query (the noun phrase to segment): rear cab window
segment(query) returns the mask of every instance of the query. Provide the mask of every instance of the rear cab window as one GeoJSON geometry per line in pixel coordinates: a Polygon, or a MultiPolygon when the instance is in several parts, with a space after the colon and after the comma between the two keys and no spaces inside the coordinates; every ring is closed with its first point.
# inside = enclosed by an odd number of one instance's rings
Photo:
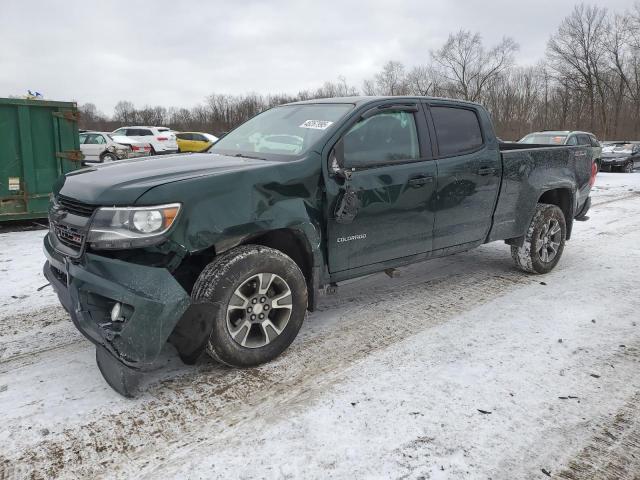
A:
{"type": "Polygon", "coordinates": [[[479,149],[484,143],[481,129],[478,117],[475,110],[462,107],[445,106],[435,105],[430,107],[431,114],[436,134],[440,157],[464,154],[479,149]]]}

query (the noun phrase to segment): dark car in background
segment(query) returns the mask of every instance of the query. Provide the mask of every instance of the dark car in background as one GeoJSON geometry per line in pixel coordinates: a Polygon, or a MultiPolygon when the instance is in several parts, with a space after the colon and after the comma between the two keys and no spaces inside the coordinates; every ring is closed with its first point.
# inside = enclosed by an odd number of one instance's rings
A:
{"type": "Polygon", "coordinates": [[[622,171],[626,173],[632,173],[634,169],[640,167],[640,142],[622,141],[617,142],[611,142],[604,145],[602,152],[601,168],[605,171],[622,171]]]}

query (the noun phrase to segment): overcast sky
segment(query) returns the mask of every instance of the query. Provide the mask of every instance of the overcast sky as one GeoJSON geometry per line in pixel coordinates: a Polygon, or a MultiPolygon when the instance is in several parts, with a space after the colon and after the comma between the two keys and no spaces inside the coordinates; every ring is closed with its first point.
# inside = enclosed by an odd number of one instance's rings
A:
{"type": "MultiPolygon", "coordinates": [[[[506,36],[512,36],[520,45],[519,63],[531,65],[543,56],[549,36],[577,2],[569,0],[537,0],[530,2],[507,0],[375,0],[352,2],[346,0],[230,1],[147,1],[2,0],[0,10],[0,96],[25,94],[28,89],[40,91],[49,99],[94,102],[101,111],[111,115],[117,100],[131,100],[136,105],[193,106],[212,93],[291,93],[320,86],[326,80],[335,80],[341,75],[359,88],[363,80],[375,74],[387,60],[399,60],[409,66],[427,62],[430,50],[439,47],[451,32],[464,29],[480,32],[487,46],[506,36]]],[[[623,11],[633,5],[633,0],[607,0],[598,2],[612,10],[623,11]]]]}

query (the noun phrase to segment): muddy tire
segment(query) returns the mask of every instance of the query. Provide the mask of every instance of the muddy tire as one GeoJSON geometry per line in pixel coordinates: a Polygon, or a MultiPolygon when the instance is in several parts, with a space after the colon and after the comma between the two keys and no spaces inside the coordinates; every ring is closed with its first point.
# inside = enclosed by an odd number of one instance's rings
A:
{"type": "Polygon", "coordinates": [[[193,301],[207,301],[215,305],[213,323],[206,349],[208,354],[219,362],[235,367],[250,367],[270,361],[280,355],[294,340],[303,322],[307,307],[307,289],[304,277],[298,266],[290,257],[275,249],[254,245],[247,245],[235,248],[219,256],[205,268],[196,281],[192,293],[193,301]]]}
{"type": "Polygon", "coordinates": [[[555,205],[545,204],[538,204],[528,229],[522,246],[511,246],[511,254],[516,266],[525,272],[542,274],[551,271],[557,264],[562,254],[566,238],[566,224],[564,215],[561,209],[555,205]]]}
{"type": "Polygon", "coordinates": [[[633,173],[634,167],[634,161],[632,160],[626,162],[622,169],[624,173],[633,173]]]}

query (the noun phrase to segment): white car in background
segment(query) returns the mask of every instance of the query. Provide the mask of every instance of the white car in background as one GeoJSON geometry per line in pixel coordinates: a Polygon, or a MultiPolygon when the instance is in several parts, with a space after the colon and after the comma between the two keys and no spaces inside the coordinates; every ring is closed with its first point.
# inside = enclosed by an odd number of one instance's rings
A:
{"type": "Polygon", "coordinates": [[[84,156],[84,163],[101,163],[138,157],[151,155],[151,145],[125,136],[110,134],[112,133],[93,131],[86,131],[79,135],[80,148],[84,156]]]}
{"type": "Polygon", "coordinates": [[[168,128],[164,127],[136,126],[129,126],[119,128],[112,133],[115,135],[123,135],[136,140],[148,143],[153,147],[151,154],[178,153],[178,147],[175,132],[168,128]]]}

